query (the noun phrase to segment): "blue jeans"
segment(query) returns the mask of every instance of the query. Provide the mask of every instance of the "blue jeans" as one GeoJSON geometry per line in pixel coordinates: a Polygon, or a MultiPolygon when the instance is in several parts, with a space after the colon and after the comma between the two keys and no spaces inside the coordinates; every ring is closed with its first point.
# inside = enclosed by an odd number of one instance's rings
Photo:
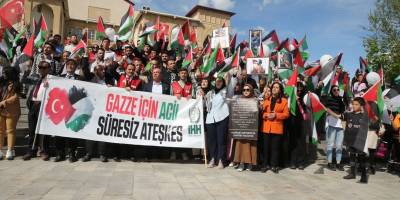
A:
{"type": "Polygon", "coordinates": [[[328,163],[332,163],[333,147],[335,144],[336,152],[336,163],[340,164],[339,163],[341,162],[342,154],[342,147],[344,135],[344,132],[342,128],[328,126],[327,131],[327,155],[328,163]]]}

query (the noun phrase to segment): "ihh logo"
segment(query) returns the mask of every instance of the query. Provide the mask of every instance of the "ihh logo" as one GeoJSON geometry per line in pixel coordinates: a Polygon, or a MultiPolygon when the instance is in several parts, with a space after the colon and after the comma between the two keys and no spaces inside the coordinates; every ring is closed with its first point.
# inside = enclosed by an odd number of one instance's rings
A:
{"type": "Polygon", "coordinates": [[[188,128],[188,134],[191,135],[201,135],[201,127],[202,129],[201,125],[189,125],[188,128]]]}

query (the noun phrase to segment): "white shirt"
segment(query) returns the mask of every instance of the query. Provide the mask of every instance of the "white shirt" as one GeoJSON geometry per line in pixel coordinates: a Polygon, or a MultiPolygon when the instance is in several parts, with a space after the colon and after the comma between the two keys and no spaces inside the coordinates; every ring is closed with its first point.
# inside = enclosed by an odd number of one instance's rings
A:
{"type": "Polygon", "coordinates": [[[337,128],[343,128],[342,124],[342,120],[340,119],[338,119],[331,115],[327,115],[326,121],[326,125],[337,128]]]}
{"type": "Polygon", "coordinates": [[[114,61],[115,61],[115,52],[111,50],[106,51],[108,50],[106,50],[104,54],[104,60],[110,59],[114,61]]]}
{"type": "Polygon", "coordinates": [[[161,82],[159,83],[157,83],[153,81],[152,92],[152,93],[159,94],[163,94],[163,91],[161,82]]]}
{"type": "Polygon", "coordinates": [[[206,124],[210,124],[222,121],[223,120],[227,117],[229,116],[229,109],[228,105],[226,101],[226,96],[227,92],[226,88],[221,90],[217,95],[214,90],[209,91],[206,96],[206,103],[208,114],[207,112],[206,120],[206,124]]]}

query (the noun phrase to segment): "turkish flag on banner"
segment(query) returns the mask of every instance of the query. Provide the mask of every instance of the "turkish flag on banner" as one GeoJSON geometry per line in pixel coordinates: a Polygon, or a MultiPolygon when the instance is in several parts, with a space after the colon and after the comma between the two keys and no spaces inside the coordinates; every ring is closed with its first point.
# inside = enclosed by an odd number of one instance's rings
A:
{"type": "Polygon", "coordinates": [[[11,24],[11,25],[21,21],[24,13],[24,0],[12,0],[4,4],[0,9],[0,15],[11,24]]]}

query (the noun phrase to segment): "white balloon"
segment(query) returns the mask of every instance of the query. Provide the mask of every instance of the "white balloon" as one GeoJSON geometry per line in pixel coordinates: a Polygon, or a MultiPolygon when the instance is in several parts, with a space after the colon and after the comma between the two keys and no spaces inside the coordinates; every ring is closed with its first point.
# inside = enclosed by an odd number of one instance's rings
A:
{"type": "Polygon", "coordinates": [[[378,73],[374,72],[369,72],[366,77],[367,82],[369,86],[371,86],[375,84],[376,82],[380,81],[380,77],[378,73]]]}
{"type": "Polygon", "coordinates": [[[327,54],[322,56],[321,55],[320,62],[321,67],[324,67],[329,61],[333,59],[334,58],[330,55],[327,54]]]}
{"type": "Polygon", "coordinates": [[[105,31],[105,33],[107,36],[111,41],[115,41],[115,30],[112,28],[106,28],[105,31]]]}

